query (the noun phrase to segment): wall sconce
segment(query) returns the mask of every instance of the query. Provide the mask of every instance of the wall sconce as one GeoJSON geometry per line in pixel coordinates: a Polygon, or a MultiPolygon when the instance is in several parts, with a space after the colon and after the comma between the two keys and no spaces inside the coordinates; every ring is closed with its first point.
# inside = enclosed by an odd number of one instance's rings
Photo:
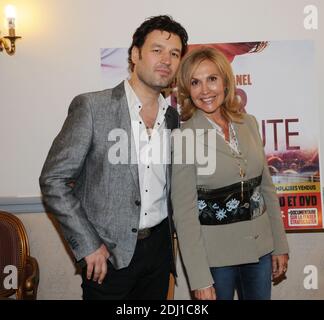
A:
{"type": "Polygon", "coordinates": [[[0,52],[2,52],[4,48],[8,55],[12,55],[15,53],[16,45],[15,47],[15,42],[16,40],[21,38],[20,36],[16,36],[15,31],[15,25],[16,15],[15,8],[11,5],[7,5],[5,11],[6,17],[8,24],[8,28],[9,34],[8,36],[0,37],[0,52]]]}

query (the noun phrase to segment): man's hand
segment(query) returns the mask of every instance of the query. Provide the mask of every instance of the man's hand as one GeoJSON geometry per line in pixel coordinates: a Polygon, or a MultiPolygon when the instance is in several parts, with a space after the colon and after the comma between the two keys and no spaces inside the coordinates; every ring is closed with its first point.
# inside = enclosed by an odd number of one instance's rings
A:
{"type": "Polygon", "coordinates": [[[215,290],[213,286],[207,288],[194,290],[194,295],[196,299],[201,300],[216,300],[216,294],[215,290]]]}
{"type": "Polygon", "coordinates": [[[93,273],[93,281],[98,281],[99,284],[101,284],[107,273],[107,259],[109,258],[110,254],[104,244],[102,244],[96,251],[89,255],[85,257],[85,260],[87,264],[87,279],[90,280],[93,273]]]}
{"type": "Polygon", "coordinates": [[[286,273],[288,266],[288,261],[289,257],[288,254],[285,254],[281,255],[273,255],[272,258],[272,278],[275,279],[284,274],[285,273],[286,273]]]}

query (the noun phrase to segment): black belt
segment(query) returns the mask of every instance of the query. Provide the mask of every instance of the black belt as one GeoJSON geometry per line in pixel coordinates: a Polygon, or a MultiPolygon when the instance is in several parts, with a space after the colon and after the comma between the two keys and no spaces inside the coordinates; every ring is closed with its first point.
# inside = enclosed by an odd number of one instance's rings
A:
{"type": "Polygon", "coordinates": [[[168,218],[165,218],[162,222],[157,225],[150,228],[139,229],[137,237],[138,240],[142,240],[148,238],[152,233],[157,231],[160,230],[163,225],[167,222],[168,218]]]}
{"type": "Polygon", "coordinates": [[[261,174],[260,176],[241,182],[236,183],[222,188],[214,189],[197,188],[198,198],[199,220],[202,225],[220,225],[250,220],[264,213],[265,209],[264,199],[257,189],[260,185],[262,180],[261,174]]]}

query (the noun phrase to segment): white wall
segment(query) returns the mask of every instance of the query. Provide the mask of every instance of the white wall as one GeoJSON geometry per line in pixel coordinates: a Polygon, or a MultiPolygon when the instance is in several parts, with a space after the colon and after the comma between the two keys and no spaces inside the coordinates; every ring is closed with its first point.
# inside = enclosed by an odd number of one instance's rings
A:
{"type": "MultiPolygon", "coordinates": [[[[324,10],[324,3],[320,0],[246,0],[242,1],[230,0],[208,0],[191,2],[186,0],[166,0],[162,1],[140,0],[135,1],[123,0],[116,1],[108,0],[10,0],[16,6],[18,19],[17,33],[24,38],[17,42],[17,54],[12,57],[0,53],[0,147],[1,153],[0,182],[0,197],[18,196],[39,196],[38,177],[50,145],[65,119],[69,103],[76,94],[87,91],[99,90],[105,87],[101,77],[99,47],[128,47],[135,29],[147,16],[169,13],[187,28],[191,43],[270,40],[313,39],[315,43],[318,92],[324,92],[324,63],[321,58],[324,54],[323,32],[321,27],[321,14],[324,10]],[[319,29],[310,31],[303,28],[303,7],[309,4],[315,4],[319,11],[319,29]]],[[[46,216],[41,214],[20,215],[26,221],[34,255],[39,259],[41,270],[40,298],[80,298],[79,277],[74,275],[74,267],[68,257],[57,233],[46,216]]],[[[280,298],[324,298],[324,275],[323,250],[324,234],[289,234],[289,241],[291,248],[291,265],[288,275],[288,279],[274,290],[274,296],[280,298]],[[303,269],[306,264],[314,264],[318,269],[320,280],[318,290],[305,290],[303,286],[303,269]]],[[[186,285],[183,277],[176,292],[176,297],[186,297],[186,285]]],[[[0,0],[0,14],[7,2],[7,0],[0,0]]],[[[324,133],[321,131],[321,150],[323,150],[324,133]]],[[[323,105],[323,95],[319,95],[319,106],[323,105]]],[[[320,108],[320,120],[324,118],[324,111],[320,108]]],[[[3,30],[2,19],[0,15],[0,30],[3,30]]],[[[314,114],[314,122],[319,118],[314,114]]],[[[324,155],[321,153],[323,163],[324,155]]]]}
{"type": "MultiPolygon", "coordinates": [[[[24,37],[17,42],[17,54],[11,58],[2,52],[0,59],[0,136],[7,139],[1,139],[0,196],[28,195],[33,196],[40,194],[37,181],[42,165],[51,143],[61,126],[67,112],[68,104],[77,93],[105,88],[101,78],[99,47],[129,47],[131,35],[144,18],[155,14],[170,13],[187,28],[191,43],[227,41],[315,39],[319,90],[324,90],[324,65],[320,58],[324,56],[324,43],[319,40],[324,34],[320,29],[316,31],[306,31],[303,26],[303,8],[311,0],[246,0],[242,1],[228,0],[208,0],[200,1],[172,0],[156,1],[144,0],[134,1],[122,0],[118,1],[106,0],[0,0],[0,13],[8,1],[16,5],[18,18],[17,33],[24,37]]],[[[317,5],[320,13],[324,6],[323,1],[318,0],[310,2],[317,5]]],[[[4,20],[0,15],[0,29],[4,30],[1,24],[4,20]]],[[[323,95],[319,103],[323,105],[323,95]]]]}

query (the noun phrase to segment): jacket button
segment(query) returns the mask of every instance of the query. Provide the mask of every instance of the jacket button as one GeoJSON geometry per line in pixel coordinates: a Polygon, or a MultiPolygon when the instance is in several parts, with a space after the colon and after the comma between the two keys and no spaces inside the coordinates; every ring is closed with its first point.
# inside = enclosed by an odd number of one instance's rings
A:
{"type": "Polygon", "coordinates": [[[133,227],[132,232],[136,233],[138,231],[136,230],[138,229],[134,228],[133,227]]]}
{"type": "Polygon", "coordinates": [[[135,203],[136,206],[140,206],[141,202],[140,200],[136,200],[135,203]]]}

